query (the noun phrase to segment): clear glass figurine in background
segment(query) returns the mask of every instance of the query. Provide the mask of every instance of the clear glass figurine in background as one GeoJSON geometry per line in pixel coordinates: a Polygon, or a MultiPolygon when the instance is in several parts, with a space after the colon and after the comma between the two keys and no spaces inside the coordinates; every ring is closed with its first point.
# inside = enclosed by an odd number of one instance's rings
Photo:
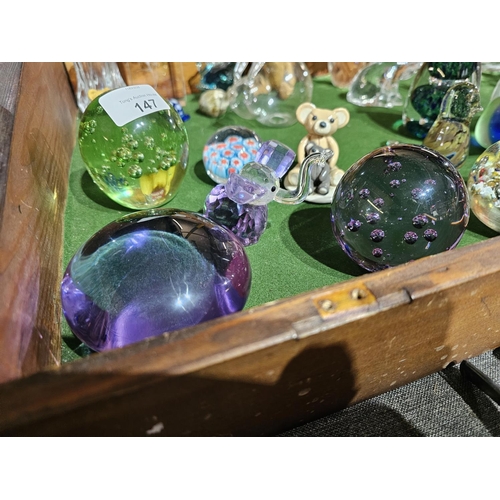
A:
{"type": "Polygon", "coordinates": [[[231,230],[245,246],[255,244],[260,238],[266,228],[268,216],[268,204],[273,201],[284,204],[300,204],[308,194],[312,168],[315,163],[326,164],[332,151],[323,151],[310,154],[301,164],[297,189],[292,192],[280,187],[280,181],[293,163],[295,158],[295,153],[285,145],[277,141],[271,140],[263,143],[254,161],[245,164],[239,173],[232,172],[226,184],[219,184],[212,189],[205,200],[204,215],[214,221],[231,230]]]}
{"type": "Polygon", "coordinates": [[[252,62],[246,75],[242,77],[248,63],[240,63],[236,64],[234,83],[228,90],[229,108],[243,119],[254,120],[271,127],[287,127],[296,123],[295,109],[301,104],[312,99],[313,81],[305,63],[299,62],[252,62]]]}
{"type": "Polygon", "coordinates": [[[334,86],[341,89],[348,89],[356,75],[365,67],[372,63],[366,62],[328,62],[327,65],[333,87],[334,86]]]}
{"type": "Polygon", "coordinates": [[[413,79],[404,106],[402,118],[404,127],[410,135],[422,140],[427,134],[440,112],[442,101],[447,91],[452,85],[465,81],[470,81],[480,90],[481,70],[481,63],[477,62],[424,62],[413,79]]]}
{"type": "Polygon", "coordinates": [[[403,98],[399,90],[399,82],[402,80],[407,80],[414,76],[420,67],[422,63],[400,62],[374,62],[365,67],[358,72],[352,81],[346,97],[347,101],[358,106],[369,106],[390,108],[403,105],[403,98]]]}
{"type": "Polygon", "coordinates": [[[125,87],[126,85],[116,62],[73,62],[76,76],[76,87],[75,94],[78,106],[82,114],[86,110],[91,101],[99,94],[109,90],[125,87]]]}
{"type": "Polygon", "coordinates": [[[438,152],[450,160],[455,167],[460,168],[468,157],[470,142],[470,124],[473,117],[482,110],[479,91],[472,82],[461,82],[450,87],[446,93],[441,105],[440,112],[423,141],[423,145],[438,152]]]}

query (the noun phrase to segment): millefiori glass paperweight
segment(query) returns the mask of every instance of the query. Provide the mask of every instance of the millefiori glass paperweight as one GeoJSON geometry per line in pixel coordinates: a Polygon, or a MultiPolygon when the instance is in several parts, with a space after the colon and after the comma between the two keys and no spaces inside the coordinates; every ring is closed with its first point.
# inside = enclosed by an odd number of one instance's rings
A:
{"type": "Polygon", "coordinates": [[[468,157],[470,142],[470,124],[473,117],[482,110],[479,91],[475,85],[470,82],[461,82],[449,88],[442,102],[440,112],[423,141],[423,145],[440,153],[448,159],[456,168],[460,168],[468,157]]]}
{"type": "Polygon", "coordinates": [[[476,124],[474,131],[475,139],[480,146],[487,148],[496,142],[500,140],[500,79],[496,85],[493,91],[488,104],[480,116],[476,124]]]}
{"type": "Polygon", "coordinates": [[[471,209],[478,219],[487,226],[497,232],[500,232],[500,140],[487,148],[477,159],[471,169],[467,184],[469,193],[471,209]]]}
{"type": "Polygon", "coordinates": [[[163,98],[149,85],[136,85],[113,90],[94,99],[87,108],[80,121],[78,139],[81,156],[92,179],[102,191],[114,201],[125,207],[137,210],[159,207],[170,201],[177,192],[186,172],[189,150],[188,137],[184,123],[171,104],[163,98]]]}
{"type": "Polygon", "coordinates": [[[358,106],[390,108],[403,105],[403,98],[400,92],[399,85],[400,81],[407,80],[414,76],[420,67],[422,63],[398,62],[374,62],[363,68],[356,74],[351,83],[346,97],[349,102],[358,106]]]}
{"type": "Polygon", "coordinates": [[[477,62],[425,62],[420,67],[412,82],[404,105],[402,118],[404,127],[410,135],[422,140],[427,134],[440,112],[441,104],[448,89],[453,85],[467,80],[480,88],[481,72],[481,63],[477,62]]]}
{"type": "Polygon", "coordinates": [[[298,204],[304,200],[308,192],[311,178],[310,171],[314,162],[321,161],[325,164],[329,158],[328,152],[316,153],[309,155],[302,164],[300,169],[298,186],[295,191],[289,191],[280,187],[280,180],[286,173],[295,159],[295,153],[285,145],[277,141],[271,140],[263,143],[254,161],[246,164],[239,173],[231,173],[225,185],[219,184],[209,193],[205,201],[205,215],[228,228],[236,235],[245,246],[255,244],[260,238],[266,228],[268,215],[268,204],[273,201],[285,204],[298,204]]]}
{"type": "Polygon", "coordinates": [[[203,151],[203,162],[208,176],[217,183],[226,183],[231,172],[239,173],[244,165],[250,161],[254,160],[262,143],[261,139],[254,131],[242,126],[228,126],[218,130],[207,142],[203,151]]]}
{"type": "Polygon", "coordinates": [[[456,168],[444,156],[423,146],[400,144],[377,149],[364,156],[347,170],[336,189],[331,208],[331,219],[334,236],[341,247],[352,260],[368,271],[375,271],[394,266],[454,248],[461,240],[469,219],[469,206],[466,185],[456,168]]]}
{"type": "Polygon", "coordinates": [[[239,311],[244,307],[250,291],[251,271],[249,262],[243,247],[230,231],[211,220],[192,212],[164,208],[139,211],[108,224],[95,234],[77,251],[68,264],[61,285],[61,296],[63,313],[72,331],[82,342],[95,351],[103,351],[128,345],[144,339],[198,324],[208,320],[239,311]]]}

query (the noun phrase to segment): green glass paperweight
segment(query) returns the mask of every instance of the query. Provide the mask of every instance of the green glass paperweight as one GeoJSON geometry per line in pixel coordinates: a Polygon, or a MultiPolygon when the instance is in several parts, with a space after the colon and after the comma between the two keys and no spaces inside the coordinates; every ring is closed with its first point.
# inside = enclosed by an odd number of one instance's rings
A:
{"type": "Polygon", "coordinates": [[[92,179],[107,196],[122,206],[137,210],[159,207],[170,201],[178,190],[186,172],[189,150],[188,136],[182,120],[171,104],[163,98],[149,85],[136,85],[121,88],[104,93],[93,100],[88,106],[83,114],[80,122],[78,140],[82,158],[92,179]]]}

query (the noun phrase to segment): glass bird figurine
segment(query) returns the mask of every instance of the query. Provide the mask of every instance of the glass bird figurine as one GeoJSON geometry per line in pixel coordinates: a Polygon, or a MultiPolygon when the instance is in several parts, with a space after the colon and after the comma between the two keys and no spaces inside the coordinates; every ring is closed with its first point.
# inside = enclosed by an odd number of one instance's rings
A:
{"type": "Polygon", "coordinates": [[[423,145],[438,152],[447,158],[457,169],[462,166],[469,154],[470,136],[470,124],[474,115],[482,110],[479,91],[475,85],[469,82],[461,82],[450,87],[442,101],[440,113],[423,140],[423,145]]]}
{"type": "Polygon", "coordinates": [[[284,204],[299,204],[304,200],[308,193],[310,181],[310,171],[314,163],[320,162],[327,164],[329,155],[327,151],[313,153],[304,160],[300,169],[298,187],[294,192],[280,187],[280,181],[294,162],[295,154],[292,150],[280,142],[272,140],[264,142],[258,152],[255,161],[245,164],[239,173],[232,172],[226,184],[220,184],[211,190],[205,201],[204,215],[231,230],[240,240],[244,246],[255,244],[261,237],[267,225],[268,213],[268,204],[273,201],[284,204]]]}
{"type": "Polygon", "coordinates": [[[403,125],[410,136],[420,139],[424,138],[439,115],[442,101],[448,89],[453,85],[467,80],[480,88],[481,72],[481,63],[477,62],[424,62],[413,79],[404,105],[402,117],[403,125]]]}

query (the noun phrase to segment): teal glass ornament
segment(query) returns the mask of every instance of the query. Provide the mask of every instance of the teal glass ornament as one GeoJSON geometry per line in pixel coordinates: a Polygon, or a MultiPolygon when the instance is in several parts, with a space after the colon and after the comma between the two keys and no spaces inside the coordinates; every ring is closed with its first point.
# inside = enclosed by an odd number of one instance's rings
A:
{"type": "Polygon", "coordinates": [[[107,92],[95,98],[88,106],[82,116],[79,128],[78,140],[81,156],[92,179],[107,196],[124,207],[139,210],[159,207],[170,201],[176,194],[185,175],[189,151],[188,135],[183,121],[170,102],[164,99],[150,85],[137,85],[121,88],[107,92]]]}

